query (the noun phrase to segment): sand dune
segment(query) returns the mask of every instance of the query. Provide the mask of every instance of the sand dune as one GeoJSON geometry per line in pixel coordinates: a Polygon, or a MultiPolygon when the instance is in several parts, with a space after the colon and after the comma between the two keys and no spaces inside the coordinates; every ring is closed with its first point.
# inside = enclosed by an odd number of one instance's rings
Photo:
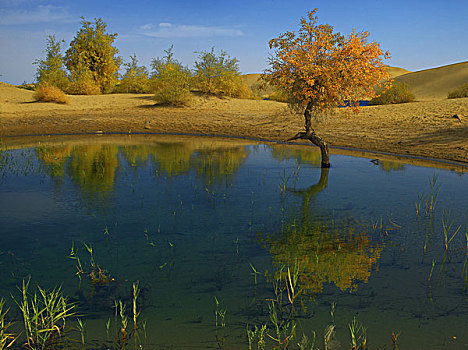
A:
{"type": "MultiPolygon", "coordinates": [[[[249,87],[253,85],[258,83],[260,78],[261,74],[255,73],[251,73],[253,74],[246,74],[242,76],[244,80],[244,81],[249,87]]],[[[398,76],[406,74],[411,73],[411,72],[405,69],[398,67],[387,67],[387,70],[392,78],[394,78],[398,76]]]]}
{"type": "Polygon", "coordinates": [[[398,67],[387,67],[387,71],[388,71],[391,77],[391,78],[395,78],[398,76],[405,74],[411,73],[412,72],[405,69],[398,67]]]}
{"type": "Polygon", "coordinates": [[[401,75],[395,78],[395,81],[399,81],[407,83],[410,90],[415,96],[417,100],[443,99],[447,98],[448,93],[464,83],[468,83],[468,61],[431,69],[423,70],[401,75]]]}

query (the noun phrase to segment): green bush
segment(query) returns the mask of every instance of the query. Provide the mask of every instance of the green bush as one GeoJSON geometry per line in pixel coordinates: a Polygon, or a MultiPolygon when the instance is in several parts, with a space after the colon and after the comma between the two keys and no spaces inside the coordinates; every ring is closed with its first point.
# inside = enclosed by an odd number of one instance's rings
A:
{"type": "Polygon", "coordinates": [[[222,49],[219,55],[215,54],[214,47],[209,51],[205,51],[199,52],[198,61],[195,62],[194,77],[194,82],[195,88],[204,93],[220,96],[227,96],[245,98],[249,98],[251,94],[244,82],[239,71],[238,62],[237,58],[230,58],[222,49]]]}
{"type": "Polygon", "coordinates": [[[124,64],[126,71],[119,83],[115,88],[113,92],[124,93],[148,93],[151,91],[150,82],[147,70],[145,66],[138,66],[138,61],[135,54],[132,56],[130,56],[131,61],[124,64]]]}
{"type": "Polygon", "coordinates": [[[165,50],[166,54],[163,58],[152,59],[152,70],[153,68],[151,79],[152,90],[155,95],[155,100],[161,105],[180,106],[189,104],[191,96],[190,90],[191,74],[189,69],[173,58],[172,46],[167,50],[165,50]]]}
{"type": "Polygon", "coordinates": [[[468,83],[465,83],[454,90],[450,92],[449,91],[448,97],[449,99],[460,98],[468,97],[468,83]]]}
{"type": "Polygon", "coordinates": [[[394,104],[411,102],[415,100],[415,96],[410,92],[406,83],[402,82],[394,82],[390,88],[385,91],[382,86],[377,93],[377,96],[370,100],[370,105],[375,105],[394,104]]]}

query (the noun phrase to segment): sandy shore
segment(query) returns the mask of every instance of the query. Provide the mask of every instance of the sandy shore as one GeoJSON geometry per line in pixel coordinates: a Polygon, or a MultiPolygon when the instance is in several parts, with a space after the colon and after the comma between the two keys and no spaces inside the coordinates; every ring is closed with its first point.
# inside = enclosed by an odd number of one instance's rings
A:
{"type": "MultiPolygon", "coordinates": [[[[0,136],[43,134],[114,132],[137,133],[189,133],[211,135],[241,136],[269,140],[285,140],[303,129],[303,116],[290,114],[285,104],[271,101],[194,96],[190,107],[176,108],[155,106],[151,95],[121,94],[94,96],[70,96],[71,102],[67,105],[33,102],[32,92],[1,84],[0,89],[0,136]]],[[[468,163],[468,98],[450,100],[444,99],[396,105],[363,107],[360,114],[347,117],[337,112],[328,117],[315,121],[313,128],[332,146],[336,146],[447,160],[468,163]],[[452,117],[457,114],[461,119],[452,117]]]]}

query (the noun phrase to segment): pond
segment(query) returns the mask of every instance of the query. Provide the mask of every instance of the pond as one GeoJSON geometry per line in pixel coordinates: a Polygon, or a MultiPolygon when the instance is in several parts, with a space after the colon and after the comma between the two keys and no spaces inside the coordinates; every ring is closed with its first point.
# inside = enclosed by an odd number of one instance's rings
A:
{"type": "Polygon", "coordinates": [[[32,303],[33,295],[56,288],[75,308],[60,338],[56,333],[54,341],[66,342],[67,348],[106,349],[136,348],[151,349],[231,349],[312,348],[329,349],[367,348],[372,349],[464,349],[468,347],[468,169],[461,166],[413,159],[367,154],[351,155],[335,149],[331,157],[332,169],[320,169],[320,153],[314,147],[273,144],[211,138],[163,136],[121,136],[3,139],[0,155],[0,295],[10,309],[5,319],[14,323],[8,330],[14,333],[23,332],[15,344],[19,346],[26,340],[21,309],[23,299],[22,288],[28,285],[27,300],[32,303]]]}

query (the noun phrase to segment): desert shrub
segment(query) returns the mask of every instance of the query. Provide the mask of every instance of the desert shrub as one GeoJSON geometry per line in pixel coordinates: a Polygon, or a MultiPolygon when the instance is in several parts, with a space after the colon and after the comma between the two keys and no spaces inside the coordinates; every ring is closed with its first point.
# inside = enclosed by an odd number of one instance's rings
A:
{"type": "Polygon", "coordinates": [[[66,96],[64,92],[55,86],[45,83],[38,85],[33,96],[36,101],[51,102],[62,104],[67,104],[70,102],[68,96],[66,96]]]}
{"type": "Polygon", "coordinates": [[[190,89],[191,77],[191,73],[189,69],[173,58],[172,46],[167,50],[165,50],[166,55],[162,58],[153,59],[151,66],[152,68],[151,84],[155,99],[158,103],[163,105],[180,106],[189,104],[191,96],[190,89]]]}
{"type": "Polygon", "coordinates": [[[68,86],[69,81],[65,70],[63,57],[61,53],[61,42],[56,40],[55,36],[48,36],[47,41],[46,54],[46,58],[42,60],[38,60],[33,63],[38,64],[36,75],[36,79],[39,84],[45,84],[54,86],[62,90],[66,90],[68,86]]]}
{"type": "Polygon", "coordinates": [[[381,86],[377,92],[377,96],[370,100],[370,105],[375,105],[394,104],[411,102],[415,100],[415,96],[410,92],[406,83],[402,82],[395,82],[386,90],[381,86]]]}
{"type": "Polygon", "coordinates": [[[465,83],[454,90],[450,92],[449,91],[448,98],[450,99],[457,98],[461,98],[468,97],[468,83],[465,83]]]}
{"type": "Polygon", "coordinates": [[[36,87],[36,84],[32,83],[28,83],[25,81],[21,84],[16,86],[16,87],[27,90],[34,91],[35,91],[36,87]]]}
{"type": "Polygon", "coordinates": [[[147,93],[151,91],[148,72],[145,66],[138,66],[138,61],[135,54],[132,56],[130,56],[131,61],[124,64],[126,71],[119,83],[114,90],[115,92],[124,93],[147,93]]]}
{"type": "Polygon", "coordinates": [[[198,61],[195,62],[194,77],[194,87],[204,93],[220,96],[225,96],[240,97],[245,96],[248,92],[248,88],[244,83],[239,71],[238,62],[237,58],[230,58],[227,53],[221,50],[220,54],[216,55],[213,47],[210,51],[204,51],[197,53],[199,54],[198,61]]]}

